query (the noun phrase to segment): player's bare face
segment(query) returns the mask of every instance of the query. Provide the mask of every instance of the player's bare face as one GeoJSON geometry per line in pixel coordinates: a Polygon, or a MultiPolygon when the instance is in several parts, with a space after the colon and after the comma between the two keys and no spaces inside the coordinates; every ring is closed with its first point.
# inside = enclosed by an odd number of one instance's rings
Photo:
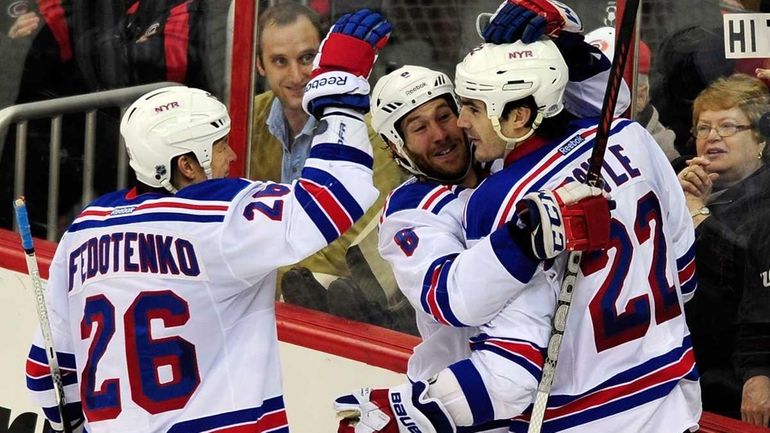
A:
{"type": "Polygon", "coordinates": [[[743,179],[755,171],[761,164],[758,155],[765,145],[757,139],[754,130],[750,129],[739,130],[730,136],[720,137],[715,128],[722,126],[723,130],[730,126],[742,126],[751,124],[750,120],[742,110],[737,108],[727,110],[715,111],[703,111],[699,116],[696,127],[712,127],[705,138],[696,138],[696,147],[697,155],[705,158],[712,162],[705,168],[708,172],[720,174],[714,182],[716,187],[727,186],[743,179]]]}
{"type": "Polygon", "coordinates": [[[261,54],[258,69],[261,75],[266,78],[270,88],[281,102],[284,109],[302,111],[302,98],[304,94],[304,88],[308,81],[311,73],[313,60],[320,44],[319,36],[315,28],[307,17],[301,16],[292,23],[284,25],[269,24],[262,30],[261,43],[261,54]]]}
{"type": "Polygon", "coordinates": [[[216,179],[219,178],[224,178],[229,176],[230,165],[237,160],[237,156],[228,143],[227,137],[226,137],[214,143],[212,147],[212,160],[211,162],[212,178],[216,179]]]}
{"type": "Polygon", "coordinates": [[[483,162],[489,162],[503,157],[505,150],[505,142],[497,135],[487,114],[486,105],[482,102],[477,100],[462,98],[462,105],[458,119],[458,124],[465,132],[470,141],[474,146],[474,156],[476,160],[483,162]]]}
{"type": "Polygon", "coordinates": [[[438,98],[425,103],[411,112],[401,120],[400,126],[404,136],[406,149],[414,163],[425,173],[433,177],[441,179],[456,179],[464,175],[469,165],[470,154],[463,131],[457,126],[457,117],[446,99],[438,98]]]}

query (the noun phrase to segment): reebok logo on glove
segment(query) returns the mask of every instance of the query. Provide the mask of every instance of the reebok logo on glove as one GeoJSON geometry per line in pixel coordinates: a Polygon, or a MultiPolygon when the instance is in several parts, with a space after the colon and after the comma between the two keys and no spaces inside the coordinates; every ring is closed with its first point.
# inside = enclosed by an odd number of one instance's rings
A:
{"type": "Polygon", "coordinates": [[[326,77],[310,81],[306,86],[305,90],[306,92],[312,89],[323,87],[330,85],[343,86],[347,84],[348,76],[340,76],[336,77],[326,77]]]}

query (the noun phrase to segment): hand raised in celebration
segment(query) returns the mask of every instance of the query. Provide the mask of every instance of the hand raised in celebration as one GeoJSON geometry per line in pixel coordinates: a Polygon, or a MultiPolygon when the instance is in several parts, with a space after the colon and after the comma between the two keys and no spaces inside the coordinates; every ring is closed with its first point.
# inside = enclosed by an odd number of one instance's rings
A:
{"type": "Polygon", "coordinates": [[[381,15],[368,9],[363,9],[342,16],[333,26],[323,41],[314,61],[314,68],[303,98],[303,106],[310,115],[319,117],[327,107],[350,108],[363,113],[368,112],[370,87],[367,80],[376,59],[378,51],[386,45],[392,28],[391,24],[381,15]]]}
{"type": "MultiPolygon", "coordinates": [[[[554,38],[558,37],[561,31],[576,32],[582,31],[582,22],[574,11],[569,6],[554,0],[507,0],[502,3],[491,17],[488,24],[482,29],[477,29],[485,42],[500,44],[505,43],[511,43],[520,40],[526,43],[530,43],[539,39],[544,35],[554,38]]],[[[477,26],[482,25],[477,22],[477,26]]]]}

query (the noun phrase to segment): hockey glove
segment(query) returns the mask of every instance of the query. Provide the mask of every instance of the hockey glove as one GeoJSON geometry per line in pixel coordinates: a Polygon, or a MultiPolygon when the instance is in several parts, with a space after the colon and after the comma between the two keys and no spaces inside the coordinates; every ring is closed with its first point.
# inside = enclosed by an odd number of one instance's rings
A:
{"type": "Polygon", "coordinates": [[[404,384],[388,389],[374,389],[364,388],[352,394],[341,396],[334,401],[334,407],[338,415],[342,417],[337,433],[410,433],[418,431],[425,433],[453,433],[457,430],[440,400],[427,397],[427,385],[424,381],[404,384]]]}
{"type": "Polygon", "coordinates": [[[485,42],[500,44],[505,43],[512,43],[520,40],[527,44],[538,40],[544,35],[554,38],[558,37],[561,31],[577,33],[583,30],[582,23],[575,11],[568,6],[555,0],[507,0],[500,5],[495,13],[491,15],[488,24],[481,31],[482,17],[477,20],[477,29],[485,42]]]}
{"type": "Polygon", "coordinates": [[[527,194],[517,204],[517,213],[519,220],[514,228],[509,226],[512,232],[523,230],[529,235],[533,255],[540,260],[553,258],[566,250],[588,251],[608,248],[609,241],[611,204],[600,188],[573,181],[553,190],[543,190],[527,194]]]}
{"type": "Polygon", "coordinates": [[[303,98],[303,107],[308,114],[319,118],[325,107],[335,107],[350,108],[365,114],[369,108],[369,94],[370,88],[367,79],[372,69],[378,51],[386,45],[391,31],[391,24],[379,14],[367,9],[362,9],[353,13],[342,16],[333,26],[321,44],[319,51],[314,60],[314,67],[303,98]]]}

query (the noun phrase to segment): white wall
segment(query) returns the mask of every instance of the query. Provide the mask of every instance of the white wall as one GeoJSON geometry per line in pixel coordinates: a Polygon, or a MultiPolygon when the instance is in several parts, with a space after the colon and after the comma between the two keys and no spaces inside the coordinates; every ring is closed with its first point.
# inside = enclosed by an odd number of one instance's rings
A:
{"type": "Polygon", "coordinates": [[[407,380],[405,375],[325,353],[289,344],[281,343],[281,351],[285,399],[291,433],[306,433],[335,432],[338,423],[331,405],[335,397],[365,386],[384,387],[402,383],[407,380]]]}
{"type": "MultiPolygon", "coordinates": [[[[283,369],[285,398],[291,431],[295,433],[335,432],[337,423],[332,407],[333,397],[364,386],[388,386],[406,381],[404,375],[337,356],[282,342],[280,346],[283,369]]],[[[28,275],[0,268],[0,340],[2,347],[0,354],[0,411],[4,408],[11,409],[10,424],[24,412],[41,412],[29,402],[25,387],[24,366],[31,337],[37,323],[31,284],[28,275]]],[[[39,414],[36,427],[16,425],[10,433],[39,433],[43,431],[42,414],[39,414]]],[[[1,432],[6,426],[0,426],[1,432]]]]}

